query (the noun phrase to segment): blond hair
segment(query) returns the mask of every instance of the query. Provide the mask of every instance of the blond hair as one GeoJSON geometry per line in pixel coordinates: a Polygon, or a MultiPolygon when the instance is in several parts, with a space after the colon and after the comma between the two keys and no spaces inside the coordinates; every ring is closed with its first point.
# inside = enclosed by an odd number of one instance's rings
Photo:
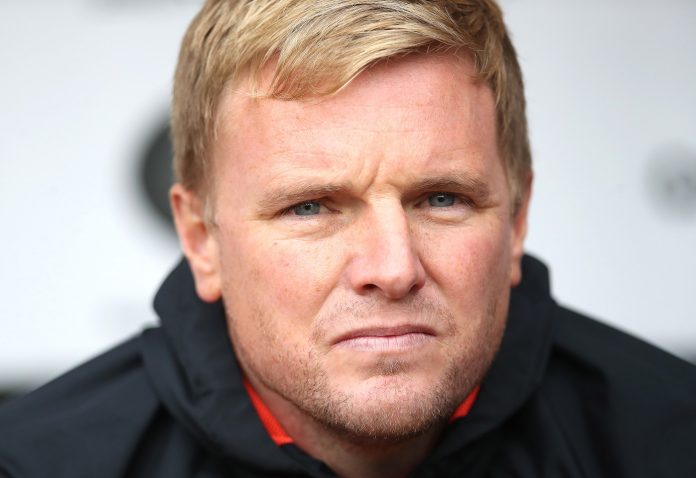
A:
{"type": "Polygon", "coordinates": [[[473,58],[478,75],[492,90],[496,105],[498,145],[516,207],[520,202],[531,167],[531,157],[528,141],[522,75],[498,5],[491,0],[207,0],[189,27],[183,40],[175,76],[172,109],[172,132],[176,178],[187,189],[196,191],[204,197],[212,179],[209,149],[214,136],[219,101],[225,89],[245,75],[258,79],[261,69],[273,59],[275,67],[266,96],[291,100],[334,94],[349,84],[358,74],[379,61],[416,52],[467,51],[473,58]]]}

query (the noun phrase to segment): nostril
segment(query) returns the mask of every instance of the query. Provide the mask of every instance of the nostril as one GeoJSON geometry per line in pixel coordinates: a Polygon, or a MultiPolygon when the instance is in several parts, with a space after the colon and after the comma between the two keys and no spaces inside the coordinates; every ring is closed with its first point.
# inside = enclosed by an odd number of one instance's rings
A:
{"type": "Polygon", "coordinates": [[[424,286],[423,282],[419,281],[417,281],[412,285],[410,291],[409,289],[409,293],[414,293],[416,292],[424,286]]]}

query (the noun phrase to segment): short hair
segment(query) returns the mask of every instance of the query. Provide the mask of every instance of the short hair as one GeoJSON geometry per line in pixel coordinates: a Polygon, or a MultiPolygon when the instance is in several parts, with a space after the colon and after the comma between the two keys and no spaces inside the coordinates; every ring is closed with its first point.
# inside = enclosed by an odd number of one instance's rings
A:
{"type": "Polygon", "coordinates": [[[189,27],[182,42],[174,83],[171,126],[176,179],[187,189],[197,191],[204,199],[212,182],[210,146],[214,138],[220,100],[226,89],[244,76],[258,80],[263,67],[274,61],[274,69],[266,97],[291,100],[332,95],[345,87],[361,72],[380,61],[419,52],[468,52],[473,59],[478,78],[490,87],[495,101],[497,142],[513,200],[513,211],[519,206],[531,168],[531,156],[528,139],[522,74],[499,7],[493,0],[207,0],[189,27]]]}

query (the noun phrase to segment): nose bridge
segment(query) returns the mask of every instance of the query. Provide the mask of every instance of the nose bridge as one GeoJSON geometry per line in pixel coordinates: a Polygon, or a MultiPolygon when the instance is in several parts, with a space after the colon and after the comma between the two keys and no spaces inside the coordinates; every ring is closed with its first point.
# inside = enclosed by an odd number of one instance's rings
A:
{"type": "Polygon", "coordinates": [[[413,290],[423,286],[425,275],[411,232],[408,219],[400,201],[382,200],[370,207],[362,219],[359,227],[358,236],[354,243],[355,248],[352,262],[349,267],[349,274],[352,287],[361,294],[376,288],[389,298],[403,297],[413,290]]]}

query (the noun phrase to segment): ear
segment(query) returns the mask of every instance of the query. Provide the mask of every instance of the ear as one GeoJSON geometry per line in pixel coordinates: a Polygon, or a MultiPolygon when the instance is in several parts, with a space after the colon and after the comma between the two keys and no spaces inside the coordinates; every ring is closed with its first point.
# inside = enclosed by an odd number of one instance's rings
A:
{"type": "Polygon", "coordinates": [[[207,223],[205,215],[204,204],[200,197],[194,192],[184,188],[181,184],[177,183],[170,190],[170,201],[177,232],[183,252],[188,261],[194,276],[196,291],[201,300],[212,303],[221,297],[221,284],[219,270],[219,255],[217,243],[211,232],[213,226],[207,223]]]}
{"type": "Polygon", "coordinates": [[[521,262],[524,251],[524,242],[527,232],[527,220],[529,204],[531,195],[533,175],[530,172],[523,186],[521,201],[513,218],[511,237],[511,254],[510,258],[511,262],[510,269],[511,288],[517,286],[522,278],[521,262]]]}

